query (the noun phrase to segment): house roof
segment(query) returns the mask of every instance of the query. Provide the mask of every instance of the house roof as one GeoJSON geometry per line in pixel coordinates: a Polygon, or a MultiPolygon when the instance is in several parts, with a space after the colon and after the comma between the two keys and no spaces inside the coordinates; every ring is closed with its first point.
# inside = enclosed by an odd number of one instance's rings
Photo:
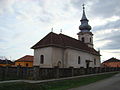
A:
{"type": "Polygon", "coordinates": [[[120,60],[117,59],[113,57],[109,59],[103,62],[103,63],[112,62],[120,62],[120,60]]]}
{"type": "Polygon", "coordinates": [[[14,63],[10,60],[1,60],[0,58],[0,64],[12,64],[14,63]]]}
{"type": "Polygon", "coordinates": [[[22,57],[21,58],[16,60],[15,62],[33,62],[33,60],[34,56],[28,55],[22,57]]]}
{"type": "Polygon", "coordinates": [[[100,55],[99,52],[98,52],[93,48],[88,47],[87,45],[79,40],[76,39],[63,34],[58,34],[51,32],[48,34],[42,39],[32,47],[30,48],[35,49],[36,49],[44,47],[52,46],[64,48],[69,48],[81,50],[92,54],[99,55],[100,55]]]}

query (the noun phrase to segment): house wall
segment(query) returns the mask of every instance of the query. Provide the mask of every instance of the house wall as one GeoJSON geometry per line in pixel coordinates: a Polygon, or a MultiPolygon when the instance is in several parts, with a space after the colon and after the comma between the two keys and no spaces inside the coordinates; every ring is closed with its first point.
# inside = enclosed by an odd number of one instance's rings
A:
{"type": "Polygon", "coordinates": [[[0,64],[0,66],[12,66],[12,64],[0,64]]]}
{"type": "Polygon", "coordinates": [[[18,61],[20,62],[15,62],[15,66],[28,67],[33,67],[33,62],[26,62],[20,61],[22,62],[18,61]]]}
{"type": "Polygon", "coordinates": [[[35,49],[34,52],[34,60],[33,64],[34,66],[38,66],[42,67],[51,68],[52,66],[52,62],[51,64],[52,60],[52,47],[44,47],[46,48],[35,49]],[[44,55],[44,63],[42,65],[40,62],[40,56],[43,55],[44,55]]]}
{"type": "Polygon", "coordinates": [[[106,62],[101,64],[103,65],[101,66],[106,67],[120,67],[120,62],[106,62]]]}

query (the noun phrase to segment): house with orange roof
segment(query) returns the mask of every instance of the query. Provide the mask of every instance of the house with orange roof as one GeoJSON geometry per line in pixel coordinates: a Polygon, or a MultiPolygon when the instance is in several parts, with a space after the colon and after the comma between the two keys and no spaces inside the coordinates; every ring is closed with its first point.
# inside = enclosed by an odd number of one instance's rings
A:
{"type": "Polygon", "coordinates": [[[29,55],[25,55],[27,56],[24,56],[20,58],[15,61],[15,66],[28,67],[33,67],[33,60],[34,56],[29,55]]]}
{"type": "Polygon", "coordinates": [[[113,57],[103,62],[102,65],[104,67],[120,67],[120,60],[113,57]]]}

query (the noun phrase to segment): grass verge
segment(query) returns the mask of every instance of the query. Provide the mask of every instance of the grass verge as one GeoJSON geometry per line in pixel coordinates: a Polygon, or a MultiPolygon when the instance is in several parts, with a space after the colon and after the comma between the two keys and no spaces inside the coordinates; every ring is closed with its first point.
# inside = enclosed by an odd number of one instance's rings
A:
{"type": "Polygon", "coordinates": [[[77,87],[85,85],[99,81],[107,78],[111,77],[117,73],[110,73],[108,74],[104,74],[100,75],[90,76],[78,78],[67,80],[56,81],[52,82],[42,83],[36,84],[24,83],[20,82],[22,83],[8,83],[0,84],[0,90],[65,90],[71,88],[77,87]]]}

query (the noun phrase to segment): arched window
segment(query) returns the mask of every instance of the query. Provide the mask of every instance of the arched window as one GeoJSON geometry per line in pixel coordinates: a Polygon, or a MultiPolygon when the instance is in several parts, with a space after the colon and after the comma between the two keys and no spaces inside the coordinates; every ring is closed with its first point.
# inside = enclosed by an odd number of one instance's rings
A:
{"type": "Polygon", "coordinates": [[[82,42],[84,42],[84,37],[82,37],[82,42]]]}
{"type": "Polygon", "coordinates": [[[40,64],[43,64],[44,62],[44,55],[41,55],[40,58],[40,64]]]}
{"type": "Polygon", "coordinates": [[[81,62],[80,56],[78,56],[78,64],[82,63],[81,62]]]}
{"type": "Polygon", "coordinates": [[[94,59],[94,65],[96,65],[96,59],[94,59]]]}

